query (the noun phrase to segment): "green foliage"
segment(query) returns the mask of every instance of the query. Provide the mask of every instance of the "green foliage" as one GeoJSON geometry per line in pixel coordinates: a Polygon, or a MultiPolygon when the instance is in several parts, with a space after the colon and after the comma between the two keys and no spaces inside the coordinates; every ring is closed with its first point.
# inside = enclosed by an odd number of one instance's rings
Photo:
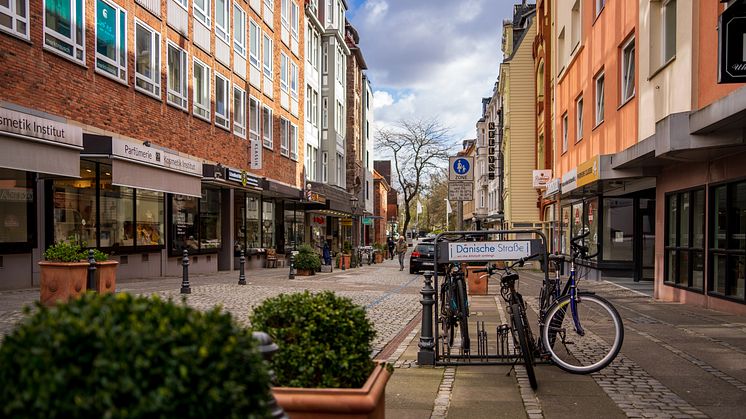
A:
{"type": "Polygon", "coordinates": [[[267,332],[279,346],[279,350],[272,359],[272,365],[277,375],[277,384],[283,386],[313,388],[358,388],[363,385],[375,366],[371,358],[371,345],[376,333],[363,308],[354,304],[350,299],[338,296],[329,291],[315,294],[305,293],[283,294],[266,300],[254,310],[250,320],[255,329],[267,332]]]}
{"type": "Polygon", "coordinates": [[[102,295],[89,292],[79,299],[50,308],[39,305],[32,311],[27,309],[28,318],[7,337],[0,348],[0,416],[18,418],[124,418],[147,417],[212,418],[262,418],[268,416],[267,405],[269,384],[268,373],[249,331],[238,326],[229,315],[217,309],[203,312],[156,297],[136,297],[123,293],[102,295]]]}
{"type": "Polygon", "coordinates": [[[303,254],[304,253],[315,253],[315,251],[314,249],[311,245],[307,244],[301,244],[298,248],[299,253],[303,254]]]}
{"type": "Polygon", "coordinates": [[[53,262],[78,262],[86,259],[86,256],[84,255],[80,245],[62,241],[51,245],[44,253],[45,260],[53,262]]]}
{"type": "Polygon", "coordinates": [[[299,247],[299,253],[295,256],[294,265],[296,269],[310,270],[315,271],[319,270],[321,266],[321,259],[319,255],[313,251],[313,249],[310,245],[304,244],[299,247]]]}
{"type": "Polygon", "coordinates": [[[343,245],[343,253],[348,254],[352,253],[352,248],[349,242],[347,241],[345,241],[343,245]]]}
{"type": "MultiPolygon", "coordinates": [[[[108,254],[103,252],[98,249],[92,249],[94,253],[93,254],[95,261],[98,262],[107,261],[109,256],[108,254]]],[[[86,253],[86,259],[87,257],[87,251],[86,253]]]]}

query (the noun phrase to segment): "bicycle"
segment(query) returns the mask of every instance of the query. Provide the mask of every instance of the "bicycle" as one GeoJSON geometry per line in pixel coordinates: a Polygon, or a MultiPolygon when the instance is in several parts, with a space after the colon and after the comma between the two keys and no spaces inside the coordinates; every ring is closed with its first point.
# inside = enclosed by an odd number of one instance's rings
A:
{"type": "Polygon", "coordinates": [[[441,338],[446,341],[447,354],[449,354],[454,342],[455,328],[458,324],[461,336],[461,348],[464,355],[470,354],[470,340],[468,328],[468,323],[469,311],[464,272],[458,263],[447,266],[445,278],[440,287],[440,314],[439,321],[442,331],[441,338]]]}

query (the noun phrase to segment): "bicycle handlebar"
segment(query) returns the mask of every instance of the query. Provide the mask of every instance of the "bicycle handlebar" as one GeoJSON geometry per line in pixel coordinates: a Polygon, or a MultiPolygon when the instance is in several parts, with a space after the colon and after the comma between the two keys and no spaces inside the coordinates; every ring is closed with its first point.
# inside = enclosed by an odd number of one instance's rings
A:
{"type": "Polygon", "coordinates": [[[503,268],[499,268],[494,265],[492,266],[487,265],[485,268],[473,270],[472,272],[478,273],[482,273],[486,272],[488,275],[492,275],[495,271],[500,270],[508,270],[512,269],[515,265],[523,266],[525,262],[529,260],[534,259],[542,255],[541,253],[537,253],[527,257],[521,258],[511,264],[506,266],[503,268]]]}

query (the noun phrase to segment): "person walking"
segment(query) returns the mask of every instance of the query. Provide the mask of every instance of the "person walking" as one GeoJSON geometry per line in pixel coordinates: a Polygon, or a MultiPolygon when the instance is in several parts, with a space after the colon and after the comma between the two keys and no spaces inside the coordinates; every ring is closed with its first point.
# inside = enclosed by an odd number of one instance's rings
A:
{"type": "Polygon", "coordinates": [[[389,236],[388,241],[389,258],[392,260],[394,259],[394,256],[396,244],[394,241],[392,236],[389,236]]]}
{"type": "Polygon", "coordinates": [[[401,272],[404,268],[404,258],[408,247],[403,235],[400,235],[399,239],[396,245],[396,253],[398,254],[398,258],[400,266],[400,270],[401,272]]]}

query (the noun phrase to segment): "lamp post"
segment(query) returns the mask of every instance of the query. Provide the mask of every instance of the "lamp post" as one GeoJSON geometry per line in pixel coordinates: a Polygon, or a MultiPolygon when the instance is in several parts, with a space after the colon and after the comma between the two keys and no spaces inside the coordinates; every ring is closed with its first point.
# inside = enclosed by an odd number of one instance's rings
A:
{"type": "Polygon", "coordinates": [[[355,222],[359,199],[355,196],[352,196],[350,199],[352,211],[352,217],[353,221],[352,226],[352,236],[353,253],[356,255],[359,247],[359,230],[355,222]]]}

